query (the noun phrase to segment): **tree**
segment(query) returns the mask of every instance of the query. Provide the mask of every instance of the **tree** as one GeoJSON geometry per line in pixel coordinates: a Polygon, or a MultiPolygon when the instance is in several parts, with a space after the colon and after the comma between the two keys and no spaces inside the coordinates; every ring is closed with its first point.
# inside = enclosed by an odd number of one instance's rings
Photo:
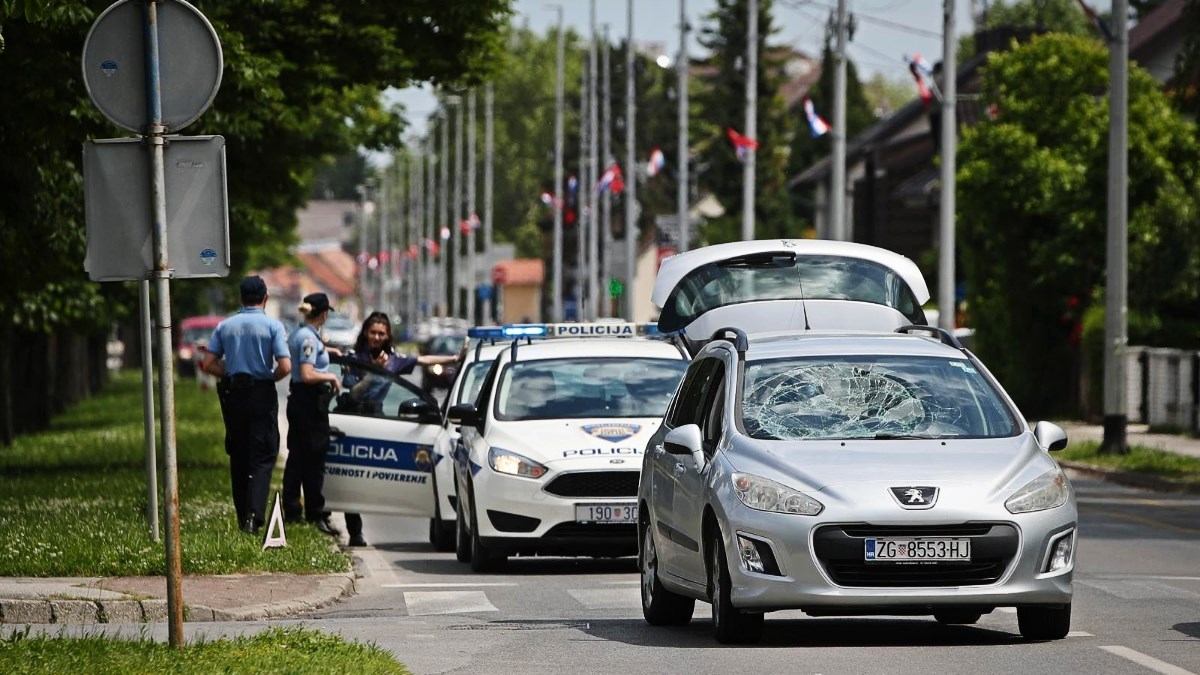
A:
{"type": "MultiPolygon", "coordinates": [[[[1089,304],[1101,300],[1105,261],[1108,113],[1108,52],[1097,40],[1050,33],[1009,52],[990,55],[983,76],[984,104],[998,110],[997,116],[963,132],[958,163],[959,244],[970,312],[977,327],[977,351],[1028,414],[1071,412],[1072,365],[1076,360],[1078,320],[1089,304]]],[[[1132,65],[1129,76],[1129,308],[1153,319],[1138,324],[1168,326],[1173,318],[1196,316],[1200,299],[1200,256],[1198,210],[1200,150],[1193,125],[1173,110],[1151,75],[1132,65]]],[[[1186,336],[1158,333],[1163,339],[1196,342],[1195,324],[1186,336]]]]}
{"type": "MultiPolygon", "coordinates": [[[[294,238],[295,214],[307,197],[313,173],[324,157],[347,154],[359,146],[382,147],[396,144],[403,124],[399,111],[386,109],[378,96],[384,88],[426,80],[444,83],[478,79],[492,67],[503,46],[499,38],[509,13],[507,0],[460,2],[352,3],[335,0],[293,0],[269,3],[212,0],[199,4],[221,39],[225,62],[222,86],[211,110],[186,133],[225,135],[234,283],[242,271],[286,260],[294,238]]],[[[90,24],[108,0],[59,2],[5,0],[0,6],[6,49],[0,53],[0,91],[21,104],[0,115],[0,182],[0,266],[25,273],[6,277],[7,293],[0,295],[0,312],[15,319],[0,342],[34,351],[0,356],[0,442],[10,437],[14,423],[39,423],[71,399],[57,395],[49,385],[15,403],[31,410],[14,414],[8,395],[19,377],[23,388],[45,384],[44,370],[16,373],[2,361],[40,370],[49,359],[50,334],[93,336],[136,305],[129,289],[116,284],[91,284],[82,269],[85,248],[80,146],[84,139],[111,136],[113,131],[87,99],[80,75],[80,48],[90,24]]],[[[172,296],[183,304],[204,285],[175,284],[172,296]]]]}
{"type": "MultiPolygon", "coordinates": [[[[695,145],[706,167],[700,178],[701,185],[711,191],[724,207],[726,215],[708,222],[703,234],[710,244],[741,239],[743,167],[726,136],[726,128],[745,133],[745,63],[748,10],[747,0],[718,0],[716,9],[707,16],[699,42],[712,52],[707,65],[715,71],[699,78],[697,97],[702,109],[695,145]]],[[[770,0],[760,0],[758,25],[757,104],[757,143],[755,184],[755,237],[794,237],[800,230],[791,209],[786,183],[791,141],[795,125],[779,93],[782,65],[772,58],[766,42],[776,31],[773,25],[770,0]]]]}

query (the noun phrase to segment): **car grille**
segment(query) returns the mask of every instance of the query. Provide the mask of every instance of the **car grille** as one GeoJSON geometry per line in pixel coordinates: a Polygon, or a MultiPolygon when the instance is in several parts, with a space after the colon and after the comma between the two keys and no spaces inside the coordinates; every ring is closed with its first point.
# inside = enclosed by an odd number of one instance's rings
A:
{"type": "Polygon", "coordinates": [[[546,492],[563,497],[637,497],[640,470],[624,470],[622,471],[573,472],[560,474],[544,488],[546,492]]]}
{"type": "Polygon", "coordinates": [[[1019,542],[1017,531],[1012,525],[1000,523],[971,523],[958,525],[920,526],[875,526],[867,524],[824,526],[815,531],[813,542],[816,557],[834,583],[848,587],[906,587],[971,586],[992,584],[999,580],[1017,553],[1019,542]],[[864,539],[869,537],[957,537],[971,539],[971,561],[967,563],[939,563],[929,564],[870,562],[864,560],[864,539]]]}

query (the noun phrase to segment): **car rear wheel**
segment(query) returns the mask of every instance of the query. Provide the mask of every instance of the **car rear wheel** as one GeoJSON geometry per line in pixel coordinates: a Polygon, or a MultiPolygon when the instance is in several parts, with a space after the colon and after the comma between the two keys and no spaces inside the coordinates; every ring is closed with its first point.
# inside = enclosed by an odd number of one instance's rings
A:
{"type": "MultiPolygon", "coordinates": [[[[466,529],[466,519],[463,509],[463,501],[460,497],[456,503],[455,540],[455,550],[457,562],[468,563],[471,561],[471,539],[469,534],[466,529]]],[[[459,495],[463,494],[460,490],[459,495]]]]}
{"type": "Polygon", "coordinates": [[[726,644],[744,644],[757,642],[762,638],[764,619],[764,614],[743,612],[734,607],[730,599],[731,583],[722,540],[718,531],[709,547],[711,558],[709,567],[710,575],[710,598],[714,635],[717,641],[726,644]]]}
{"type": "Polygon", "coordinates": [[[952,609],[934,612],[934,618],[938,623],[946,625],[964,625],[975,624],[982,617],[982,613],[970,610],[963,610],[952,609]]]}
{"type": "Polygon", "coordinates": [[[674,593],[666,589],[659,581],[657,552],[653,536],[647,523],[639,527],[641,556],[639,556],[641,580],[641,599],[644,618],[652,626],[681,626],[689,623],[694,610],[695,600],[674,593]]]}
{"type": "Polygon", "coordinates": [[[1017,611],[1019,631],[1024,638],[1031,640],[1055,640],[1065,638],[1069,631],[1071,616],[1071,603],[1060,606],[1041,606],[1019,607],[1017,611]]]}
{"type": "Polygon", "coordinates": [[[471,528],[470,539],[470,563],[472,571],[478,573],[494,572],[506,563],[506,556],[498,553],[482,542],[477,517],[478,506],[474,498],[473,487],[467,486],[471,492],[470,507],[471,528]]]}

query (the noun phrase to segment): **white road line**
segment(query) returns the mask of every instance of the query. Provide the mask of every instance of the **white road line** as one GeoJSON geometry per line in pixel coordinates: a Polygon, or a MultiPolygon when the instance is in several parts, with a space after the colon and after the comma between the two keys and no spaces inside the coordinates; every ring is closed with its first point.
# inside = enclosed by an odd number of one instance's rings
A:
{"type": "Polygon", "coordinates": [[[1071,631],[1067,633],[1067,637],[1094,637],[1094,635],[1088,632],[1084,631],[1071,631]]]}
{"type": "Polygon", "coordinates": [[[1129,660],[1162,675],[1195,675],[1195,673],[1124,646],[1101,646],[1100,649],[1129,660]]]}
{"type": "Polygon", "coordinates": [[[571,589],[567,592],[587,609],[637,609],[641,607],[640,589],[634,588],[627,588],[623,589],[571,589]]]}
{"type": "Polygon", "coordinates": [[[499,610],[487,600],[485,591],[425,591],[403,593],[409,616],[480,612],[494,612],[499,610]]]}
{"type": "Polygon", "coordinates": [[[428,584],[379,584],[380,589],[478,589],[485,586],[517,586],[521,584],[491,583],[493,584],[445,584],[432,583],[428,584]]]}
{"type": "Polygon", "coordinates": [[[393,566],[382,554],[378,549],[371,548],[359,549],[359,554],[362,558],[364,563],[369,577],[381,580],[393,580],[397,578],[393,566]]]}
{"type": "Polygon", "coordinates": [[[1016,614],[1018,610],[1014,607],[1000,607],[995,610],[1002,613],[1012,614],[1016,614]]]}

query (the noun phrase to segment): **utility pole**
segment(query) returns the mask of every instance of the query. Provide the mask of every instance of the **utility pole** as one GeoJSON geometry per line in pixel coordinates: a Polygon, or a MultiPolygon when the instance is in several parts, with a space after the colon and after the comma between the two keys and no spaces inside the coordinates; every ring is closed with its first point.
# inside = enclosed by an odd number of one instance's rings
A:
{"type": "MultiPolygon", "coordinates": [[[[746,63],[745,116],[746,135],[752,139],[757,139],[757,124],[756,113],[757,91],[758,33],[758,0],[748,0],[748,19],[746,63]]],[[[753,148],[746,148],[743,169],[743,193],[742,240],[753,240],[755,236],[756,157],[757,151],[753,148]]]]}
{"type": "Polygon", "coordinates": [[[476,93],[473,89],[468,92],[467,106],[468,108],[467,147],[467,220],[471,224],[466,237],[467,250],[466,281],[468,287],[466,295],[466,319],[471,325],[475,325],[475,303],[477,283],[476,260],[476,127],[476,93]]]}
{"type": "Polygon", "coordinates": [[[590,194],[587,168],[588,106],[588,69],[584,66],[581,70],[579,153],[579,168],[576,192],[577,272],[576,292],[577,298],[576,319],[583,322],[588,315],[586,309],[592,298],[586,298],[587,274],[586,242],[587,238],[587,214],[590,194]]]}
{"type": "Polygon", "coordinates": [[[603,302],[599,290],[599,273],[598,246],[599,220],[598,195],[594,190],[600,175],[598,167],[599,163],[599,153],[598,144],[600,132],[598,117],[599,107],[598,93],[597,30],[595,14],[595,0],[590,0],[590,16],[591,38],[589,45],[589,145],[588,153],[589,163],[589,182],[585,187],[591,195],[592,206],[588,214],[587,248],[588,254],[588,286],[589,308],[587,318],[594,320],[600,316],[600,308],[603,302]]]}
{"type": "Polygon", "coordinates": [[[846,26],[846,0],[838,0],[835,25],[834,76],[834,85],[833,122],[830,132],[832,143],[831,162],[829,238],[838,241],[846,241],[845,205],[846,191],[845,187],[846,175],[846,26]]]}
{"type": "Polygon", "coordinates": [[[385,252],[389,250],[390,205],[391,193],[390,187],[391,179],[390,172],[385,168],[381,173],[381,181],[380,198],[377,207],[377,222],[378,230],[377,234],[376,271],[378,293],[376,303],[376,309],[387,313],[391,312],[387,291],[389,282],[388,267],[384,262],[385,252]]]}
{"type": "Polygon", "coordinates": [[[552,274],[552,305],[551,320],[560,322],[565,320],[563,312],[563,210],[565,202],[563,192],[564,167],[564,77],[565,39],[563,19],[563,6],[555,5],[558,16],[556,85],[555,144],[555,182],[553,211],[552,274]]]}
{"type": "Polygon", "coordinates": [[[624,196],[625,216],[625,251],[626,255],[625,276],[625,285],[623,293],[623,313],[626,320],[634,321],[632,301],[636,263],[636,244],[638,239],[636,190],[637,178],[635,147],[635,66],[633,0],[627,0],[626,86],[625,138],[626,142],[626,192],[624,196]]]}
{"type": "Polygon", "coordinates": [[[460,316],[463,310],[459,304],[459,294],[463,273],[461,243],[462,239],[461,224],[464,220],[463,207],[463,107],[461,98],[456,97],[455,136],[455,145],[452,220],[450,227],[450,237],[448,241],[451,253],[447,261],[453,266],[450,275],[450,283],[449,316],[460,316]]]}
{"type": "Polygon", "coordinates": [[[410,147],[408,175],[409,181],[409,203],[406,244],[404,252],[406,262],[407,288],[407,313],[406,324],[409,334],[420,319],[420,279],[421,275],[420,254],[420,226],[423,220],[421,212],[422,159],[416,147],[410,147]],[[410,258],[407,254],[415,243],[417,247],[417,255],[410,258]]]}
{"type": "Polygon", "coordinates": [[[690,225],[688,221],[689,198],[688,193],[689,134],[688,123],[688,36],[690,28],[686,16],[686,0],[679,0],[680,18],[680,48],[677,62],[678,74],[678,127],[679,141],[678,156],[677,217],[679,232],[678,251],[687,252],[690,246],[690,225]]]}
{"type": "Polygon", "coordinates": [[[493,323],[492,299],[494,291],[491,287],[492,282],[490,268],[492,264],[493,229],[493,149],[494,141],[493,118],[494,92],[492,83],[488,82],[485,86],[485,154],[484,177],[484,258],[489,268],[485,273],[485,278],[483,283],[489,286],[489,294],[483,304],[483,321],[484,325],[493,323]]]}
{"type": "Polygon", "coordinates": [[[940,193],[939,279],[938,283],[939,327],[952,331],[955,326],[956,295],[955,280],[956,221],[956,154],[957,142],[956,97],[957,74],[955,20],[955,0],[944,0],[942,86],[940,143],[941,147],[940,193]]]}
{"type": "MultiPolygon", "coordinates": [[[[439,309],[437,316],[449,316],[446,310],[447,286],[446,280],[448,272],[447,262],[449,241],[441,238],[441,228],[449,228],[449,220],[452,215],[449,210],[450,193],[449,172],[450,163],[449,158],[449,113],[443,106],[441,121],[441,150],[438,158],[440,166],[440,180],[441,184],[438,222],[440,226],[435,235],[438,246],[438,257],[435,292],[439,309]]],[[[444,106],[450,104],[449,97],[442,102],[444,106]]]]}
{"type": "Polygon", "coordinates": [[[1110,109],[1107,220],[1105,318],[1104,421],[1102,453],[1127,454],[1126,372],[1128,265],[1127,179],[1128,165],[1128,0],[1114,0],[1112,7],[1113,36],[1110,45],[1110,109]]]}
{"type": "MultiPolygon", "coordinates": [[[[612,316],[612,299],[608,289],[612,275],[611,259],[613,250],[612,221],[612,191],[611,187],[604,192],[602,200],[601,238],[604,244],[600,278],[599,311],[598,316],[606,318],[612,316]]],[[[603,102],[601,127],[602,133],[602,154],[605,171],[614,164],[611,149],[611,96],[610,47],[609,24],[604,24],[603,29],[602,80],[602,98],[603,102]]]]}
{"type": "Polygon", "coordinates": [[[437,236],[436,217],[437,201],[436,179],[437,165],[436,142],[436,127],[431,126],[427,142],[425,169],[426,183],[423,214],[425,218],[424,230],[425,234],[421,249],[421,255],[425,256],[424,275],[421,282],[424,290],[423,300],[425,305],[424,314],[429,317],[437,316],[434,276],[436,265],[432,246],[437,236]]]}
{"type": "Polygon", "coordinates": [[[358,220],[359,229],[358,244],[359,252],[357,257],[358,271],[358,287],[359,305],[361,312],[365,315],[368,302],[367,283],[367,274],[369,255],[367,246],[368,234],[367,216],[366,214],[368,197],[366,184],[356,186],[356,191],[359,197],[358,220]]]}

